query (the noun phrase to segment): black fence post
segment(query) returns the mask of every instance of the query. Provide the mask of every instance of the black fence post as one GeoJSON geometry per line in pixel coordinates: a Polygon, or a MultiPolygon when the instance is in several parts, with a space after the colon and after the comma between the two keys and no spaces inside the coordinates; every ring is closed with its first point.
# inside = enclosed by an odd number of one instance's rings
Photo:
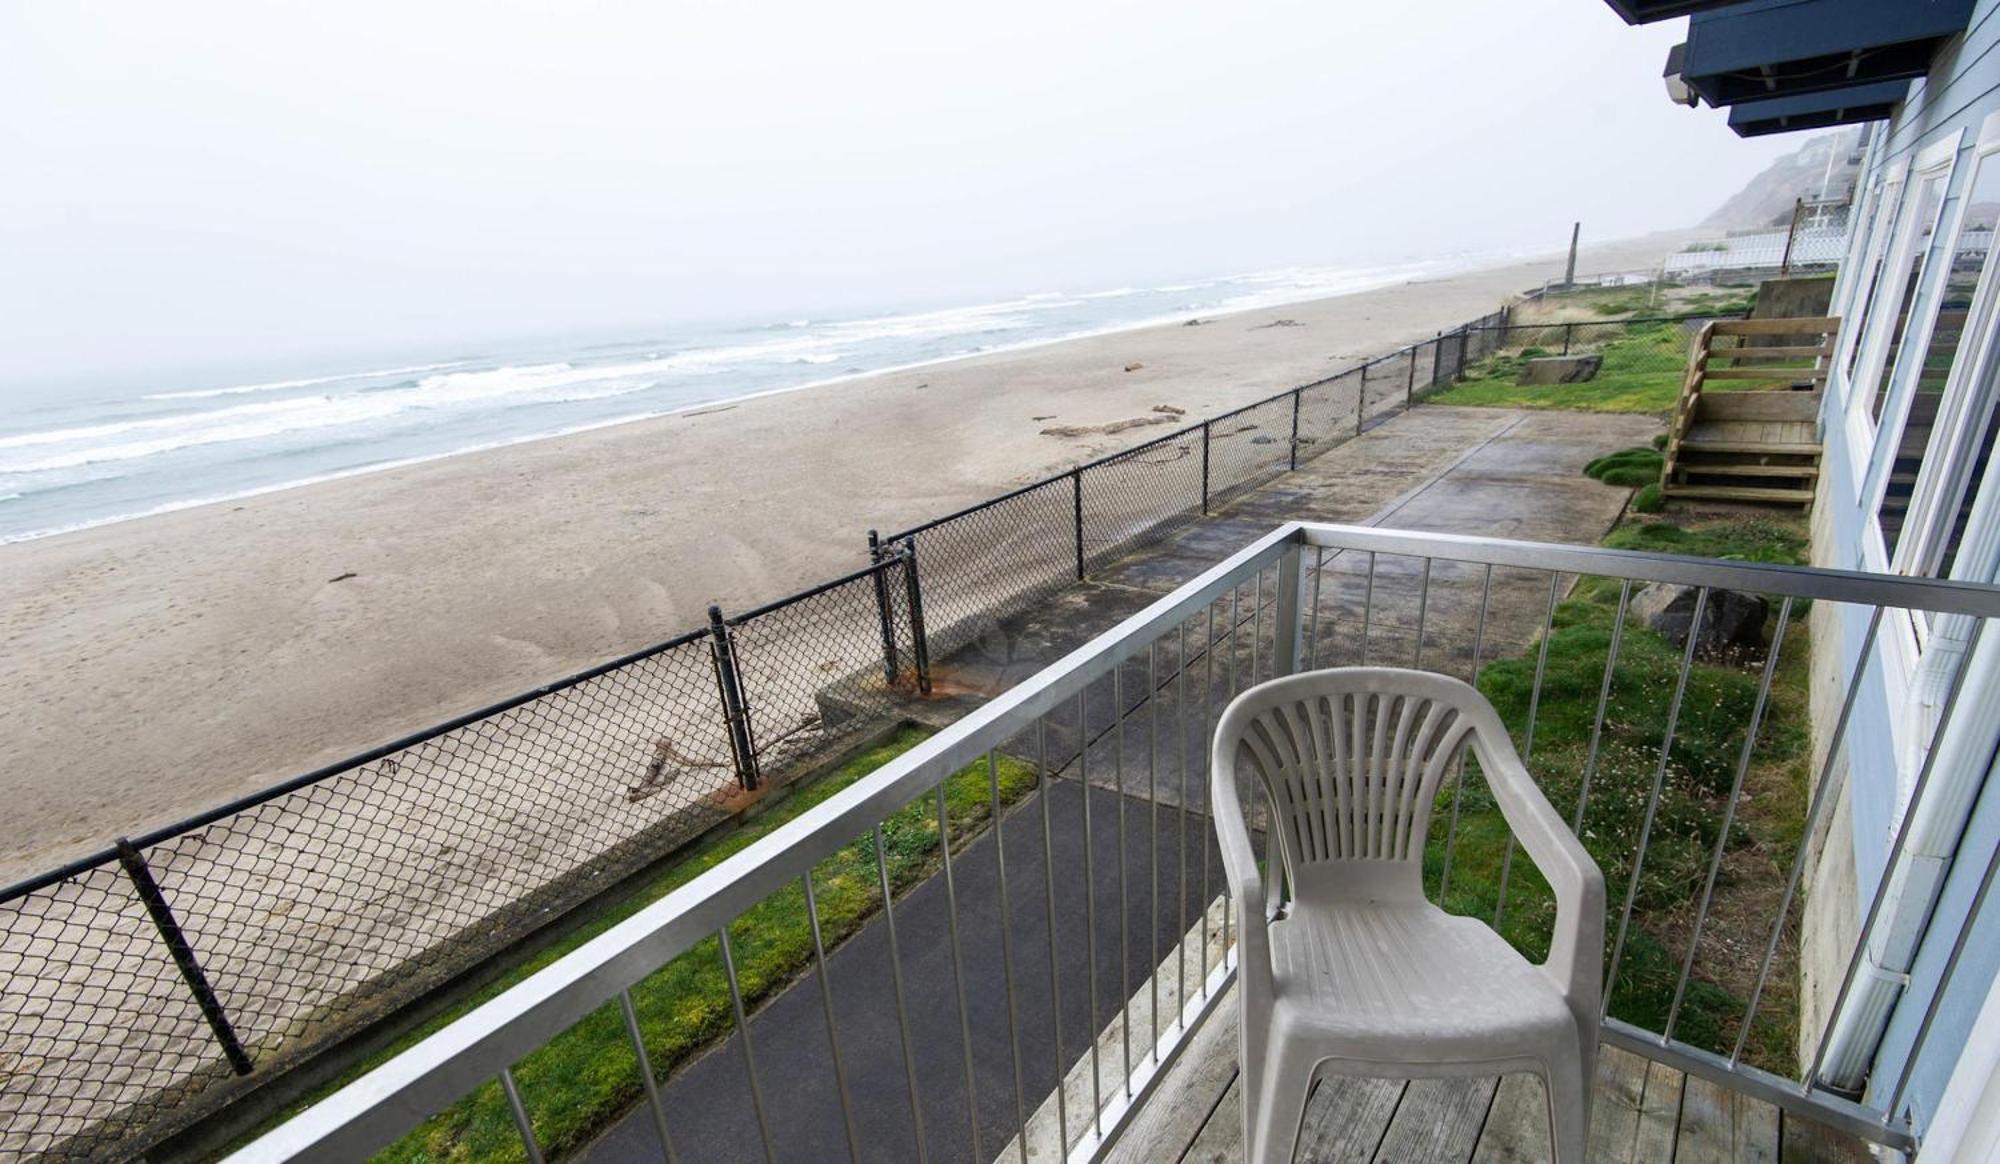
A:
{"type": "Polygon", "coordinates": [[[1212,422],[1205,419],[1202,423],[1201,505],[1202,514],[1206,516],[1210,511],[1211,428],[1212,422]]]}
{"type": "Polygon", "coordinates": [[[1406,410],[1414,405],[1414,391],[1415,371],[1417,363],[1417,350],[1420,345],[1412,344],[1405,349],[1407,360],[1406,393],[1406,410]]]}
{"type": "Polygon", "coordinates": [[[1455,370],[1453,376],[1454,381],[1458,380],[1463,378],[1467,360],[1467,350],[1470,333],[1469,329],[1461,328],[1459,332],[1459,340],[1455,370]]]}
{"type": "Polygon", "coordinates": [[[1365,419],[1365,411],[1368,364],[1364,363],[1360,366],[1357,393],[1357,406],[1355,430],[1356,437],[1362,436],[1365,419]]]}
{"type": "Polygon", "coordinates": [[[894,628],[893,615],[885,573],[881,568],[884,560],[877,529],[871,529],[867,532],[869,559],[875,568],[874,581],[883,650],[885,682],[892,685],[896,682],[899,670],[899,661],[894,628]]]}
{"type": "Polygon", "coordinates": [[[1442,353],[1442,337],[1444,333],[1440,330],[1435,333],[1433,343],[1433,368],[1430,378],[1430,383],[1433,388],[1438,384],[1440,376],[1442,353]]]}
{"type": "Polygon", "coordinates": [[[253,1067],[194,952],[143,856],[125,837],[115,841],[119,862],[139,895],[179,971],[235,1073],[240,1076],[250,1074],[253,1067]]]}
{"type": "Polygon", "coordinates": [[[1075,573],[1078,580],[1083,580],[1086,576],[1083,519],[1083,502],[1081,468],[1071,471],[1073,502],[1073,516],[1075,573]]]}
{"type": "Polygon", "coordinates": [[[1299,426],[1303,387],[1295,389],[1292,394],[1291,425],[1289,469],[1295,471],[1298,466],[1299,426]]]}
{"type": "Polygon", "coordinates": [[[1566,323],[1565,325],[1562,355],[1566,356],[1570,354],[1572,340],[1574,327],[1574,323],[1566,323]]]}
{"type": "Polygon", "coordinates": [[[930,664],[917,560],[916,540],[913,535],[903,543],[902,555],[904,566],[904,574],[912,637],[912,648],[919,692],[925,696],[931,693],[930,664]]]}
{"type": "Polygon", "coordinates": [[[711,605],[708,612],[711,636],[711,650],[727,725],[735,770],[740,786],[747,791],[754,791],[758,786],[757,762],[746,703],[733,650],[732,638],[718,606],[711,605]]]}

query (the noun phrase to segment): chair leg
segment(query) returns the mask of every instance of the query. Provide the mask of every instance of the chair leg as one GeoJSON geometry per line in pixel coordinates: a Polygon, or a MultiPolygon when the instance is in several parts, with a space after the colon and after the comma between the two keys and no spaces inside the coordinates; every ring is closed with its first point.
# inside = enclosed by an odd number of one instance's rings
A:
{"type": "Polygon", "coordinates": [[[1573,1060],[1545,1063],[1543,1077],[1547,1100],[1555,1164],[1584,1164],[1587,1152],[1592,1078],[1590,1068],[1573,1060]]]}
{"type": "Polygon", "coordinates": [[[1311,1054],[1280,1042],[1273,1046],[1264,1066],[1262,1085],[1249,1128],[1249,1160],[1254,1164],[1290,1164],[1295,1151],[1317,1061],[1311,1054]]]}

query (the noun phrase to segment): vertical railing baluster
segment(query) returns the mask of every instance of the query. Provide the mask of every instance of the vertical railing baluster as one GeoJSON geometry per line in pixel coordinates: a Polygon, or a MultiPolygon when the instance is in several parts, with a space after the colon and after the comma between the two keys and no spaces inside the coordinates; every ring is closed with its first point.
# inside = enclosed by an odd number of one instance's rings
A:
{"type": "Polygon", "coordinates": [[[1046,924],[1049,947],[1049,967],[1053,1035],[1054,1074],[1058,1114],[1060,1155],[1066,1156],[1070,1146],[1067,1134],[1067,1108],[1065,1091],[1064,1046],[1056,916],[1056,898],[1053,859],[1052,800],[1055,778],[1048,759],[1046,720],[1045,716],[1036,721],[1037,774],[1041,794],[1046,924]]]}
{"type": "Polygon", "coordinates": [[[1799,839],[1761,961],[1759,973],[1748,1000],[1739,1033],[1728,1062],[1732,1069],[1740,1064],[1798,885],[1822,807],[1833,799],[1830,793],[1835,781],[1831,778],[1861,689],[1861,682],[1870,663],[1886,608],[1874,606],[1845,689],[1846,693],[1815,781],[1799,839]]]}
{"type": "Polygon", "coordinates": [[[1644,864],[1645,857],[1663,788],[1688,680],[1710,596],[1710,587],[1702,587],[1698,592],[1679,671],[1665,724],[1659,755],[1635,847],[1632,865],[1600,1002],[1600,1014],[1608,1014],[1644,864]]]}
{"type": "MultiPolygon", "coordinates": [[[[1446,836],[1439,888],[1438,903],[1440,908],[1444,907],[1455,849],[1455,837],[1462,803],[1466,763],[1462,749],[1457,761],[1452,806],[1446,836]]],[[[1471,683],[1477,684],[1492,586],[1493,567],[1490,563],[1485,566],[1481,600],[1477,614],[1475,640],[1470,667],[1471,683]]]]}
{"type": "Polygon", "coordinates": [[[814,952],[814,963],[822,1001],[823,1016],[829,1039],[830,1060],[843,1122],[843,1127],[850,1158],[858,1163],[861,1158],[859,1139],[853,1116],[852,1102],[839,1045],[839,1036],[826,959],[823,934],[817,914],[817,903],[810,870],[800,876],[814,952]]]}
{"type": "MultiPolygon", "coordinates": [[[[1540,697],[1543,685],[1549,648],[1554,629],[1553,623],[1560,590],[1560,572],[1552,571],[1547,609],[1539,649],[1525,728],[1522,755],[1524,765],[1532,762],[1540,697]]],[[[1506,840],[1498,883],[1498,898],[1495,909],[1493,926],[1497,931],[1500,927],[1506,902],[1512,863],[1517,843],[1511,830],[1506,840]]]]}
{"type": "MultiPolygon", "coordinates": [[[[1201,936],[1200,959],[1200,982],[1205,992],[1208,973],[1208,908],[1210,901],[1210,857],[1213,807],[1208,789],[1210,737],[1210,719],[1213,702],[1216,604],[1211,602],[1207,608],[1206,643],[1198,757],[1199,768],[1198,789],[1203,799],[1200,815],[1202,823],[1200,896],[1199,901],[1201,936]]],[[[1234,603],[1236,591],[1232,588],[1231,597],[1234,603]]],[[[1232,637],[1232,664],[1234,653],[1232,637]]]]}
{"type": "Polygon", "coordinates": [[[1086,970],[1090,1018],[1086,1029],[1089,1042],[1092,1083],[1092,1127],[1097,1135],[1102,1135],[1101,1068],[1098,1033],[1100,1029],[1099,985],[1096,959],[1097,929],[1095,901],[1097,884],[1094,872],[1094,837],[1090,779],[1087,764],[1088,736],[1087,685],[1076,696],[1079,749],[1077,758],[1082,820],[1086,958],[1086,970]]]}
{"type": "Polygon", "coordinates": [[[1424,642],[1426,631],[1429,593],[1434,559],[1426,556],[1424,562],[1420,585],[1419,602],[1413,669],[1421,670],[1423,665],[1424,642]]]}
{"type": "Polygon", "coordinates": [[[526,1111],[510,1067],[502,1067],[498,1079],[518,1135],[530,1164],[542,1164],[544,1158],[539,1145],[530,1119],[526,1111]]]}
{"type": "Polygon", "coordinates": [[[1307,669],[1318,669],[1318,632],[1322,591],[1326,558],[1324,546],[1315,546],[1315,563],[1313,572],[1311,606],[1309,620],[1307,651],[1307,669]]]}
{"type": "Polygon", "coordinates": [[[1117,807],[1117,842],[1115,848],[1118,872],[1120,985],[1120,1024],[1123,1043],[1123,1090],[1127,1101],[1131,1096],[1130,1082],[1132,1073],[1130,1029],[1131,1025],[1130,1002],[1132,995],[1130,980],[1129,897],[1127,879],[1125,771],[1126,755],[1125,739],[1126,720],[1122,681],[1124,659],[1113,670],[1113,703],[1117,713],[1114,728],[1116,739],[1114,758],[1114,789],[1117,807]]]}
{"type": "Polygon", "coordinates": [[[734,1020],[750,1085],[750,1095],[764,1156],[768,1164],[775,1164],[776,1156],[767,1115],[767,1106],[756,1065],[746,1013],[739,986],[728,929],[725,924],[717,933],[734,1020]]]}
{"type": "Polygon", "coordinates": [[[1572,822],[1572,831],[1581,836],[1590,790],[1599,759],[1603,728],[1605,722],[1632,589],[1632,582],[1628,579],[1622,583],[1619,600],[1611,632],[1584,766],[1580,777],[1578,799],[1572,822]]]}
{"type": "Polygon", "coordinates": [[[1192,666],[1187,654],[1187,624],[1183,621],[1179,626],[1179,681],[1175,704],[1175,727],[1180,753],[1180,794],[1178,832],[1178,870],[1179,906],[1173,933],[1177,953],[1178,999],[1179,1007],[1185,1007],[1187,979],[1185,932],[1188,922],[1187,852],[1190,761],[1187,733],[1189,724],[1186,715],[1187,686],[1192,666]]]}
{"type": "Polygon", "coordinates": [[[1148,790],[1151,838],[1149,848],[1149,911],[1146,928],[1148,957],[1151,1021],[1151,1040],[1147,1046],[1156,1054],[1159,1036],[1159,965],[1161,961],[1159,946],[1159,809],[1157,763],[1159,720],[1158,712],[1161,696],[1157,670],[1158,639],[1154,639],[1148,646],[1148,681],[1149,721],[1147,739],[1148,790]]]}
{"type": "Polygon", "coordinates": [[[1372,632],[1373,597],[1375,586],[1378,556],[1372,549],[1369,553],[1369,561],[1364,598],[1362,637],[1360,652],[1361,666],[1369,666],[1370,644],[1372,632]]]}
{"type": "Polygon", "coordinates": [[[883,912],[888,943],[892,986],[905,1069],[917,1156],[920,1162],[928,1159],[927,1141],[922,1114],[917,1071],[905,996],[892,889],[886,867],[886,855],[882,830],[879,824],[872,830],[879,885],[883,900],[883,912]]]}
{"type": "Polygon", "coordinates": [[[1027,1113],[1020,1045],[1020,1029],[1016,988],[1016,977],[1011,938],[1011,901],[1005,855],[1005,827],[995,751],[989,749],[986,756],[989,791],[989,817],[995,842],[995,852],[1000,912],[1000,938],[1017,1128],[1016,1142],[1021,1164],[1029,1164],[1027,1145],[1027,1113]]]}
{"type": "Polygon", "coordinates": [[[675,1164],[677,1158],[669,1131],[664,1105],[645,1045],[643,1036],[634,1004],[629,990],[620,990],[619,999],[622,1015],[635,1055],[636,1063],[656,1135],[661,1145],[663,1158],[669,1164],[675,1164]]]}
{"type": "MultiPolygon", "coordinates": [[[[1680,974],[1661,1035],[1662,1045],[1671,1041],[1690,978],[1722,862],[1778,664],[1793,604],[1789,596],[1783,601],[1759,681],[1758,691],[1746,728],[1745,736],[1709,865],[1680,974]]],[[[1691,635],[1700,628],[1690,628],[1691,635]]]]}
{"type": "Polygon", "coordinates": [[[950,820],[946,802],[944,781],[935,787],[935,804],[938,823],[947,909],[948,931],[955,991],[960,1023],[973,1159],[984,1161],[986,1157],[981,1149],[977,1099],[978,1093],[973,1059],[968,1000],[966,992],[951,846],[950,820]]]}

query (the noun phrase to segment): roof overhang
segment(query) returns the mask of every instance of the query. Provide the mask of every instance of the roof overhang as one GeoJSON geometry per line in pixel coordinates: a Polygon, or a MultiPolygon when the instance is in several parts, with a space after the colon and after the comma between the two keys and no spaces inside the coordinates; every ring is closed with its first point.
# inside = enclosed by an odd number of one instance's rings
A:
{"type": "Polygon", "coordinates": [[[1729,109],[1728,124],[1740,136],[1749,137],[1784,132],[1824,128],[1887,119],[1908,92],[1908,80],[1890,80],[1803,95],[1737,103],[1729,109]]]}
{"type": "Polygon", "coordinates": [[[1946,40],[1966,29],[1974,0],[1749,0],[1691,15],[1680,76],[1711,105],[1724,106],[1749,101],[1766,101],[1890,81],[1905,81],[1925,74],[1936,51],[1946,40]]]}
{"type": "Polygon", "coordinates": [[[1607,5],[1628,24],[1635,25],[1650,23],[1690,15],[1697,12],[1730,6],[1741,0],[1606,0],[1607,5]]]}

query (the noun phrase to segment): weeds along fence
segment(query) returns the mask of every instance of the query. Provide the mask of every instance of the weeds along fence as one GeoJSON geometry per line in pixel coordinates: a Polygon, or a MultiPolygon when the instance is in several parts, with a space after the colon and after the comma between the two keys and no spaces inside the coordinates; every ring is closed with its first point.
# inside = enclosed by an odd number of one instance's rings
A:
{"type": "Polygon", "coordinates": [[[0,1160],[132,1156],[518,943],[550,921],[700,834],[929,689],[932,658],[949,655],[1114,558],[1161,539],[1466,374],[1469,365],[1501,351],[1606,343],[1617,323],[1510,328],[1504,311],[1317,381],[1206,420],[882,540],[871,536],[864,568],[740,615],[711,610],[708,625],[146,834],[0,890],[0,1160]]]}

